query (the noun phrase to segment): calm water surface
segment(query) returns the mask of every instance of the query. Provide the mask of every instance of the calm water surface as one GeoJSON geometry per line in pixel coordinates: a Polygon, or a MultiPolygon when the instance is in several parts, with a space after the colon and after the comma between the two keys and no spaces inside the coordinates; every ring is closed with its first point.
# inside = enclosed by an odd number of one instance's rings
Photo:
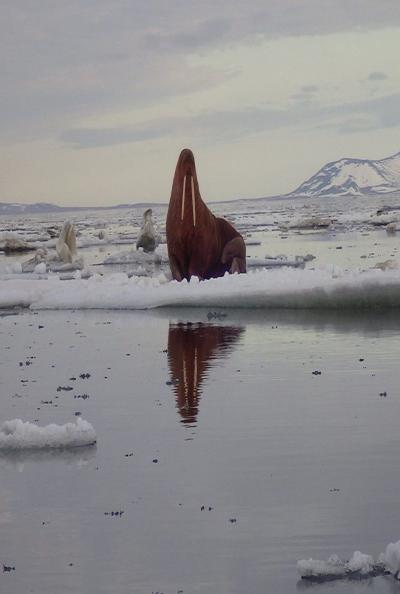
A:
{"type": "MultiPolygon", "coordinates": [[[[0,591],[9,594],[128,594],[291,594],[308,587],[296,575],[296,560],[311,557],[324,559],[335,552],[345,559],[356,549],[377,556],[389,542],[399,540],[400,444],[399,341],[400,317],[399,313],[257,312],[171,310],[162,312],[28,312],[0,317],[0,420],[18,417],[29,421],[66,423],[79,413],[94,425],[98,435],[98,447],[73,451],[5,454],[0,457],[0,562],[16,570],[0,574],[0,591]],[[74,390],[57,392],[58,386],[72,386],[74,390]],[[91,374],[87,380],[78,377],[83,372],[91,374]]],[[[316,594],[329,591],[341,593],[398,592],[400,587],[386,578],[362,583],[332,583],[309,588],[316,594]]]]}

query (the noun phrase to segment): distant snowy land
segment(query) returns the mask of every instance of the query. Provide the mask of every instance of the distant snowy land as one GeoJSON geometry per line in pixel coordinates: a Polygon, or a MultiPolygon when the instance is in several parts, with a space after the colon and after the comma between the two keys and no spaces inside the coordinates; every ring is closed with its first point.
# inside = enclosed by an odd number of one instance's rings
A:
{"type": "Polygon", "coordinates": [[[375,194],[387,194],[400,191],[400,152],[394,155],[380,160],[375,160],[345,158],[327,164],[290,194],[290,196],[323,197],[336,196],[359,196],[375,194]]]}
{"type": "Polygon", "coordinates": [[[44,202],[40,202],[28,204],[20,203],[0,202],[0,215],[28,214],[56,212],[82,211],[89,210],[104,210],[115,209],[138,208],[144,208],[160,206],[165,206],[164,204],[156,203],[129,203],[107,206],[84,206],[78,207],[60,206],[53,203],[44,202]]]}
{"type": "MultiPolygon", "coordinates": [[[[344,158],[327,164],[308,180],[304,182],[294,191],[282,196],[274,196],[252,199],[257,201],[261,200],[294,197],[324,198],[331,196],[352,196],[383,195],[400,192],[400,151],[394,155],[380,160],[373,160],[350,158],[344,158]]],[[[164,207],[168,204],[154,202],[126,203],[109,206],[86,206],[76,207],[60,206],[53,203],[41,202],[29,204],[5,202],[0,202],[0,215],[28,214],[88,210],[100,210],[132,208],[164,207]]],[[[243,202],[243,198],[228,200],[225,204],[243,202]]],[[[213,204],[224,204],[219,201],[213,204]]],[[[248,198],[244,202],[252,200],[248,198]]]]}

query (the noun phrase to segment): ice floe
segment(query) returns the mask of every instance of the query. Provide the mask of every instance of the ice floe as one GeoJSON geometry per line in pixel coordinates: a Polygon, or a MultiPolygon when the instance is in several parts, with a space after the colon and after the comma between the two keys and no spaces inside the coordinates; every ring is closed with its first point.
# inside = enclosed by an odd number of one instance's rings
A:
{"type": "Polygon", "coordinates": [[[143,264],[148,263],[157,264],[168,263],[168,257],[165,243],[156,248],[153,252],[147,253],[141,248],[134,250],[129,250],[117,253],[107,257],[103,263],[104,265],[127,264],[143,264]]]}
{"type": "Polygon", "coordinates": [[[329,269],[311,269],[285,268],[259,270],[240,275],[230,275],[201,282],[196,278],[184,282],[170,281],[164,273],[151,277],[129,276],[124,273],[116,273],[105,276],[94,275],[88,279],[76,278],[63,283],[58,276],[49,277],[45,280],[18,279],[0,280],[0,308],[17,306],[30,307],[34,309],[150,309],[160,307],[211,307],[297,309],[358,309],[400,307],[400,269],[386,270],[372,269],[364,272],[359,270],[345,271],[333,267],[329,269]]]}
{"type": "Polygon", "coordinates": [[[305,559],[297,561],[297,570],[302,579],[321,582],[339,579],[357,579],[368,578],[386,574],[391,574],[397,579],[399,578],[400,566],[400,541],[387,544],[385,552],[380,554],[377,561],[370,555],[355,551],[349,561],[343,561],[335,554],[330,556],[327,561],[311,559],[305,559]]]}
{"type": "Polygon", "coordinates": [[[297,257],[293,260],[287,260],[289,259],[279,257],[275,258],[269,257],[264,258],[254,257],[246,257],[246,267],[262,267],[266,268],[281,267],[299,267],[304,266],[306,260],[301,257],[297,257]]]}
{"type": "Polygon", "coordinates": [[[0,428],[0,450],[44,449],[47,448],[68,448],[91,445],[96,443],[97,438],[93,426],[82,418],[78,417],[75,422],[69,422],[63,425],[51,424],[41,427],[29,422],[25,422],[20,419],[15,419],[4,422],[0,428]]]}
{"type": "Polygon", "coordinates": [[[35,249],[35,246],[29,243],[25,240],[16,234],[11,232],[2,232],[0,235],[0,251],[3,251],[7,253],[16,252],[23,252],[33,250],[35,249]]]}
{"type": "Polygon", "coordinates": [[[328,228],[332,224],[332,220],[327,217],[323,217],[314,216],[304,219],[297,219],[289,223],[285,228],[292,229],[323,229],[328,228]]]}

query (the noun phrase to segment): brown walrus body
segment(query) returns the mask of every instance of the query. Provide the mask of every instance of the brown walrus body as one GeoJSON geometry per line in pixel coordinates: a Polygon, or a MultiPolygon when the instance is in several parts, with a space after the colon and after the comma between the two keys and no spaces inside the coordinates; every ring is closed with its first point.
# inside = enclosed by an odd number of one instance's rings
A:
{"type": "Polygon", "coordinates": [[[189,279],[192,275],[204,279],[222,276],[227,272],[246,272],[246,250],[243,238],[230,223],[221,218],[215,217],[202,200],[199,189],[193,153],[188,149],[184,149],[179,157],[174,176],[166,223],[166,229],[168,252],[171,271],[174,279],[178,280],[189,279]]]}

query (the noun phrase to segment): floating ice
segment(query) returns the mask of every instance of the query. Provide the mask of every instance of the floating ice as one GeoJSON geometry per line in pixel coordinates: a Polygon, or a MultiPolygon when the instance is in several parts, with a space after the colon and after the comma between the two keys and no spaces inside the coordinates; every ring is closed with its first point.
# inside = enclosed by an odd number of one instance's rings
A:
{"type": "Polygon", "coordinates": [[[31,250],[35,249],[35,247],[16,234],[11,232],[0,232],[0,251],[9,252],[22,252],[31,250]]]}
{"type": "Polygon", "coordinates": [[[333,555],[326,561],[310,559],[306,560],[301,560],[297,562],[297,569],[302,579],[313,581],[328,581],[345,578],[354,579],[368,578],[386,574],[392,574],[397,580],[400,572],[400,541],[395,543],[391,543],[386,547],[386,551],[379,556],[376,562],[372,556],[362,553],[359,551],[355,551],[349,561],[342,561],[337,555],[333,555]]]}
{"type": "Polygon", "coordinates": [[[103,264],[107,265],[112,264],[112,265],[119,264],[137,264],[152,263],[157,264],[168,263],[168,257],[166,251],[166,246],[159,246],[151,253],[147,253],[141,249],[124,251],[109,256],[104,260],[103,264]]]}
{"type": "Polygon", "coordinates": [[[78,417],[75,423],[69,422],[63,425],[51,424],[41,427],[29,422],[24,422],[20,419],[15,419],[4,422],[0,428],[0,450],[13,450],[32,449],[55,448],[68,448],[82,446],[92,445],[96,443],[96,434],[92,425],[86,421],[78,417]]]}
{"type": "Polygon", "coordinates": [[[372,556],[364,554],[359,551],[355,551],[347,564],[348,571],[353,572],[359,572],[363,575],[369,575],[374,569],[376,565],[372,556]]]}
{"type": "Polygon", "coordinates": [[[280,267],[299,267],[304,266],[305,260],[302,258],[297,258],[294,260],[289,260],[282,258],[268,258],[250,257],[246,257],[246,263],[247,267],[263,267],[267,268],[280,267]]]}
{"type": "Polygon", "coordinates": [[[400,567],[400,540],[395,543],[389,543],[386,548],[386,551],[380,555],[379,560],[384,563],[388,571],[394,575],[397,579],[399,577],[400,567]]]}
{"type": "Polygon", "coordinates": [[[338,556],[334,554],[326,561],[310,559],[306,560],[299,560],[297,563],[297,568],[298,572],[303,579],[317,579],[323,577],[327,579],[332,578],[339,578],[344,576],[345,572],[345,564],[338,556]]]}
{"type": "Polygon", "coordinates": [[[321,229],[330,227],[331,223],[332,223],[331,219],[326,217],[313,216],[305,219],[296,219],[288,224],[286,228],[293,229],[321,229]]]}
{"type": "Polygon", "coordinates": [[[375,226],[385,226],[393,223],[395,224],[400,221],[400,216],[397,214],[392,214],[394,213],[390,214],[384,214],[373,216],[371,217],[370,222],[375,226]]]}

